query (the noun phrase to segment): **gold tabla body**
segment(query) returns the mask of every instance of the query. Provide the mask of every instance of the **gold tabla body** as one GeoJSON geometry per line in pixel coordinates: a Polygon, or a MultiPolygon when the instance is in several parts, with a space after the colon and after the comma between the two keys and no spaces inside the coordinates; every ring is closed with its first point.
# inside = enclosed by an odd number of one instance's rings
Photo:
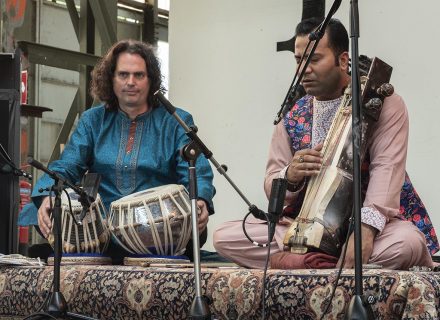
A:
{"type": "MultiPolygon", "coordinates": [[[[61,196],[62,210],[61,216],[62,250],[63,253],[102,253],[106,251],[110,239],[110,235],[108,227],[107,214],[99,195],[97,195],[96,200],[92,203],[83,220],[81,225],[76,224],[71,214],[70,209],[77,221],[82,213],[83,207],[79,201],[78,196],[73,190],[67,188],[67,192],[70,198],[71,210],[68,197],[64,191],[61,196]]],[[[48,236],[48,241],[54,248],[54,237],[52,231],[48,236]]]]}
{"type": "Polygon", "coordinates": [[[171,184],[138,192],[115,201],[111,204],[110,215],[110,230],[114,238],[123,248],[132,253],[136,254],[159,255],[168,255],[177,256],[183,254],[191,236],[191,207],[188,192],[182,185],[171,184]]]}

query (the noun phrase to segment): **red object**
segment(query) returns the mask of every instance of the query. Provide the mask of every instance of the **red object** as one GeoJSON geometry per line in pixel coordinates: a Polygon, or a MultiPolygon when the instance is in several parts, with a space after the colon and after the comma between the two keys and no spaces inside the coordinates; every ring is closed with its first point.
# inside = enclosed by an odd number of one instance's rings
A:
{"type": "MultiPolygon", "coordinates": [[[[30,202],[31,190],[32,187],[30,183],[26,181],[22,180],[21,179],[19,183],[20,191],[20,199],[19,212],[21,212],[22,208],[27,204],[30,202]]],[[[27,245],[29,241],[29,227],[27,226],[20,226],[18,227],[19,239],[19,244],[27,245]]]]}
{"type": "Polygon", "coordinates": [[[27,84],[28,74],[27,70],[23,70],[22,72],[21,70],[21,104],[26,104],[27,102],[27,84]]]}
{"type": "Polygon", "coordinates": [[[317,252],[313,252],[307,253],[302,255],[289,252],[280,252],[273,254],[270,258],[270,265],[272,269],[320,269],[335,268],[338,260],[338,258],[322,253],[317,252]]]}
{"type": "Polygon", "coordinates": [[[24,206],[30,202],[31,190],[32,187],[30,183],[26,181],[22,180],[19,182],[20,190],[20,202],[19,211],[21,211],[24,206]]]}
{"type": "Polygon", "coordinates": [[[27,226],[20,226],[19,229],[19,243],[22,244],[28,244],[29,240],[29,227],[27,226]]]}

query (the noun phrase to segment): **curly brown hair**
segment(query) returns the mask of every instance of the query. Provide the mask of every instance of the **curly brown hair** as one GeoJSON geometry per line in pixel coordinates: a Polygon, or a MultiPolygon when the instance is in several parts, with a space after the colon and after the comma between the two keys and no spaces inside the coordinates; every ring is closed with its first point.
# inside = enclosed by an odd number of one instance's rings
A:
{"type": "Polygon", "coordinates": [[[119,54],[126,52],[132,54],[138,54],[143,58],[146,64],[148,77],[150,82],[150,88],[147,98],[147,102],[149,106],[154,108],[158,106],[159,102],[153,94],[158,90],[164,91],[165,89],[162,84],[162,77],[160,67],[160,63],[154,53],[154,47],[149,44],[135,40],[129,39],[127,40],[122,40],[114,44],[97,64],[92,72],[91,89],[91,94],[94,98],[107,103],[109,110],[117,110],[119,106],[118,100],[113,90],[113,79],[117,61],[119,54]]]}

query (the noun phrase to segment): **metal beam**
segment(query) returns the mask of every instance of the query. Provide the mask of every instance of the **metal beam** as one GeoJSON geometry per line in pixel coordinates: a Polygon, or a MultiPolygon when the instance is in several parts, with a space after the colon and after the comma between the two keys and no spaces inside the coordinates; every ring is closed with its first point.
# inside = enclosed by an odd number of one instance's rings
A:
{"type": "Polygon", "coordinates": [[[74,0],[65,0],[66,2],[67,7],[72,24],[77,37],[78,42],[79,40],[79,16],[77,11],[76,8],[74,0]]]}
{"type": "Polygon", "coordinates": [[[157,5],[157,1],[152,0],[150,1],[146,1],[149,3],[142,3],[132,0],[118,0],[118,3],[122,4],[126,6],[132,7],[136,9],[144,11],[144,23],[152,23],[148,21],[145,21],[145,10],[147,10],[151,8],[154,12],[154,23],[163,27],[168,28],[169,11],[164,9],[158,8],[157,5]],[[158,17],[160,16],[158,15],[162,16],[164,17],[158,17]]]}
{"type": "Polygon", "coordinates": [[[49,160],[49,163],[59,158],[60,154],[60,145],[66,143],[78,113],[78,109],[77,107],[79,102],[80,96],[80,90],[78,89],[74,98],[71,105],[66,118],[61,129],[49,160]]]}
{"type": "Polygon", "coordinates": [[[94,66],[101,57],[90,54],[68,50],[50,46],[26,41],[18,41],[18,46],[28,58],[29,62],[53,67],[75,71],[80,71],[80,66],[94,66]]]}
{"type": "MultiPolygon", "coordinates": [[[[90,4],[91,2],[97,0],[81,0],[80,5],[80,51],[90,54],[95,53],[95,22],[93,18],[92,10],[90,4]]],[[[78,101],[77,109],[79,114],[80,114],[87,108],[92,105],[93,100],[89,93],[90,89],[90,84],[91,78],[90,74],[92,70],[92,66],[84,66],[86,65],[80,67],[79,87],[80,97],[78,101]]]]}
{"type": "Polygon", "coordinates": [[[156,15],[154,11],[154,6],[149,5],[145,4],[143,7],[143,21],[144,21],[142,29],[142,41],[152,44],[156,44],[157,42],[155,23],[155,17],[156,15]]]}
{"type": "MultiPolygon", "coordinates": [[[[116,19],[112,19],[110,16],[108,6],[113,4],[112,1],[93,0],[89,0],[89,4],[97,27],[101,38],[104,45],[108,48],[117,41],[116,30],[116,19]]],[[[117,1],[113,1],[115,6],[117,5],[117,1]]]]}

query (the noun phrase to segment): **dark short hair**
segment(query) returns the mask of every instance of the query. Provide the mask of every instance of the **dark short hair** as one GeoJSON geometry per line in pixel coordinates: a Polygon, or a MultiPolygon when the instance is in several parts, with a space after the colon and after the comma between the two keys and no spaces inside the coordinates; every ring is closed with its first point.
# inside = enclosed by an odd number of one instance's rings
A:
{"type": "MultiPolygon", "coordinates": [[[[347,31],[343,24],[337,19],[332,18],[327,26],[326,31],[328,38],[329,47],[331,48],[335,56],[337,62],[340,54],[344,52],[349,50],[349,40],[347,31]]],[[[304,36],[309,34],[315,30],[321,23],[323,19],[315,17],[309,18],[302,21],[297,25],[295,32],[296,36],[304,36]]]]}
{"type": "Polygon", "coordinates": [[[160,63],[154,53],[154,47],[149,44],[135,40],[129,39],[119,41],[112,46],[95,67],[92,72],[91,89],[91,94],[94,98],[107,103],[109,109],[113,110],[117,110],[119,106],[118,100],[113,90],[113,79],[118,57],[122,53],[138,54],[143,58],[146,64],[147,73],[150,83],[150,87],[147,99],[148,106],[155,108],[160,104],[154,94],[158,90],[165,90],[162,84],[162,77],[160,67],[160,63]]]}

